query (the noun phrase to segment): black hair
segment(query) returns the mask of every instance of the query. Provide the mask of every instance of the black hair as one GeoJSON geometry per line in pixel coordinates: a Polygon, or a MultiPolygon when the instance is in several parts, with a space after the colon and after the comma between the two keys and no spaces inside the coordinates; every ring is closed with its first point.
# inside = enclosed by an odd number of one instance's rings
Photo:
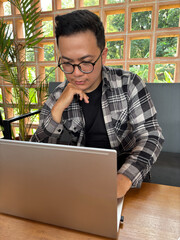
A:
{"type": "Polygon", "coordinates": [[[104,28],[102,23],[100,19],[97,15],[93,13],[88,10],[77,10],[70,13],[63,15],[57,15],[55,18],[56,25],[55,27],[55,31],[57,44],[58,46],[58,40],[60,36],[69,36],[76,33],[83,32],[87,31],[88,30],[92,31],[95,35],[97,42],[97,46],[102,50],[104,49],[105,45],[105,39],[104,28]]]}

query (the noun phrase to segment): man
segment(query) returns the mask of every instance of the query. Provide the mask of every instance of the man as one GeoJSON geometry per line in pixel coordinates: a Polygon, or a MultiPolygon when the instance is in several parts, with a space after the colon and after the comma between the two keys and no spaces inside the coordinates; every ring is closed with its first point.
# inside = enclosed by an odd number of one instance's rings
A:
{"type": "Polygon", "coordinates": [[[104,28],[98,16],[87,10],[79,10],[68,14],[56,17],[56,37],[60,55],[59,62],[59,66],[66,76],[67,80],[60,84],[46,102],[41,112],[40,124],[31,141],[78,145],[81,146],[115,149],[118,153],[117,166],[118,171],[117,178],[117,197],[123,197],[131,187],[139,187],[149,172],[153,163],[155,162],[162,148],[163,138],[161,131],[156,118],[156,112],[148,92],[145,85],[137,75],[120,69],[114,69],[104,66],[108,50],[105,46],[104,28]]]}

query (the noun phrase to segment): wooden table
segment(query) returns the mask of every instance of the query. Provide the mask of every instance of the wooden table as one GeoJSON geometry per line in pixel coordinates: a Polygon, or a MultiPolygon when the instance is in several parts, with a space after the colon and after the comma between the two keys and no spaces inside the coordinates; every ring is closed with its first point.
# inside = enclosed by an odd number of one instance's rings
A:
{"type": "MultiPolygon", "coordinates": [[[[143,183],[141,189],[131,189],[128,193],[125,198],[123,210],[124,223],[120,228],[118,235],[118,239],[127,240],[177,240],[180,236],[180,188],[162,185],[147,183],[143,183]]],[[[101,240],[106,238],[75,231],[54,226],[35,222],[1,214],[0,215],[0,240],[101,240]]]]}

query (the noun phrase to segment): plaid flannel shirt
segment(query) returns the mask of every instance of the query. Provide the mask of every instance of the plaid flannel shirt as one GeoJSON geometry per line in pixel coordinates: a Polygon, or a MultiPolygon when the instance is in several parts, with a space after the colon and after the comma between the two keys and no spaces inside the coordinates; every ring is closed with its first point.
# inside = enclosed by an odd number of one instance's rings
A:
{"type": "MultiPolygon", "coordinates": [[[[118,157],[119,156],[130,151],[130,153],[125,162],[119,170],[118,172],[126,176],[131,179],[133,187],[139,187],[147,174],[156,160],[161,150],[164,139],[156,117],[156,111],[149,93],[146,88],[145,83],[136,74],[120,69],[115,69],[108,67],[103,67],[102,72],[102,108],[105,124],[111,147],[113,149],[117,150],[118,157]]],[[[53,119],[51,113],[51,109],[63,91],[67,84],[67,81],[63,81],[58,86],[48,99],[41,110],[39,127],[32,137],[31,141],[40,142],[71,144],[83,146],[84,131],[85,125],[84,119],[81,108],[79,104],[77,96],[75,96],[72,102],[63,114],[61,123],[56,123],[53,119]]]]}

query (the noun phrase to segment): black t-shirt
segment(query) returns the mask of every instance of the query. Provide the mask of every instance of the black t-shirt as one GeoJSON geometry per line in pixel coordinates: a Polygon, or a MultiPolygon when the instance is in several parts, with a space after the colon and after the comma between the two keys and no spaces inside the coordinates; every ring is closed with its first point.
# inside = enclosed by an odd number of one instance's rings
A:
{"type": "Polygon", "coordinates": [[[83,101],[81,103],[83,113],[85,120],[85,146],[90,147],[102,148],[111,149],[105,125],[103,116],[101,103],[102,89],[102,81],[101,84],[93,91],[89,93],[85,93],[87,94],[89,98],[89,102],[88,104],[83,101]]]}

